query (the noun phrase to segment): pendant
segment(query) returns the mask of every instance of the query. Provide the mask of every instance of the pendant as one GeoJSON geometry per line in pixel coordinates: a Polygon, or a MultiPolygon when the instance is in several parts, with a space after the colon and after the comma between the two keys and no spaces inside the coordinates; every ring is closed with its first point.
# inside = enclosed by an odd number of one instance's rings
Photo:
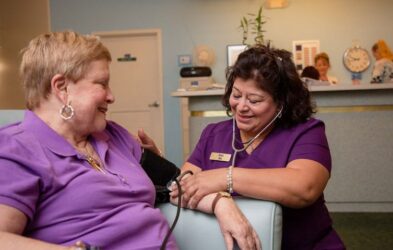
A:
{"type": "Polygon", "coordinates": [[[94,169],[103,173],[105,173],[103,169],[99,163],[92,157],[89,154],[86,159],[88,162],[94,169]]]}

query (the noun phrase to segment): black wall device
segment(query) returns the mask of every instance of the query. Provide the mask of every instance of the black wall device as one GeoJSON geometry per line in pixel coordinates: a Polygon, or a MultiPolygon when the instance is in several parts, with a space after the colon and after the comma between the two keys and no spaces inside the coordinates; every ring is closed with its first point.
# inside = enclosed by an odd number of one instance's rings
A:
{"type": "Polygon", "coordinates": [[[212,72],[210,68],[208,67],[201,67],[197,66],[195,67],[183,67],[180,72],[180,76],[183,77],[208,77],[212,75],[212,72]]]}

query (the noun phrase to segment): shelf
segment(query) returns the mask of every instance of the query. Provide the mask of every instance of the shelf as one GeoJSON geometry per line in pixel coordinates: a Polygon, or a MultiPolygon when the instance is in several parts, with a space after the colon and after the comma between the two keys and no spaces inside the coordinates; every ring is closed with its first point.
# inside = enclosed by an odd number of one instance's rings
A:
{"type": "Polygon", "coordinates": [[[220,96],[224,94],[224,89],[214,89],[210,90],[199,90],[181,91],[176,91],[171,93],[171,96],[176,97],[183,97],[202,96],[220,96]]]}
{"type": "Polygon", "coordinates": [[[311,92],[333,91],[350,91],[369,90],[374,90],[389,89],[393,89],[393,83],[384,83],[382,84],[368,84],[352,85],[346,84],[331,86],[311,86],[310,89],[311,92]]]}
{"type": "MultiPolygon", "coordinates": [[[[385,83],[381,84],[362,84],[358,85],[342,84],[334,86],[310,86],[310,92],[320,92],[343,91],[353,91],[374,90],[393,89],[393,83],[385,83]]],[[[179,91],[171,92],[171,96],[176,97],[182,97],[205,96],[220,96],[224,94],[224,89],[215,89],[211,90],[201,90],[179,91]]]]}

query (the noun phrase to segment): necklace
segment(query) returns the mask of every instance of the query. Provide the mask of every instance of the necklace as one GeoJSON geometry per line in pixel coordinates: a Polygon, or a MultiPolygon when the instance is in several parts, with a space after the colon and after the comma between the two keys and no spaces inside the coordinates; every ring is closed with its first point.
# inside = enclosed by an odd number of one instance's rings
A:
{"type": "MultiPolygon", "coordinates": [[[[254,151],[257,146],[252,145],[254,144],[254,142],[250,144],[250,150],[252,150],[248,153],[250,154],[254,151]]],[[[263,137],[259,143],[261,143],[264,139],[263,137]]],[[[247,149],[246,150],[247,152],[247,149]]]]}
{"type": "Polygon", "coordinates": [[[90,145],[89,142],[87,142],[84,148],[79,148],[79,150],[82,149],[84,149],[80,151],[84,151],[82,153],[85,158],[85,159],[89,164],[92,167],[96,170],[100,172],[105,173],[104,168],[99,160],[98,160],[94,157],[94,153],[89,152],[88,147],[90,145]]]}
{"type": "Polygon", "coordinates": [[[95,158],[90,155],[85,155],[87,161],[94,169],[103,173],[105,173],[104,169],[101,165],[100,162],[98,162],[95,158]]]}

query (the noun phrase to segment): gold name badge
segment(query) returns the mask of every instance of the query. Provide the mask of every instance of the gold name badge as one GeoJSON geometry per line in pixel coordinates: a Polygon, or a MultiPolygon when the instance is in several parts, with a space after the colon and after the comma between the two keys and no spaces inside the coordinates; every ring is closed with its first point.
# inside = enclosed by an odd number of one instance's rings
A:
{"type": "Polygon", "coordinates": [[[225,162],[229,162],[231,158],[231,154],[220,153],[216,152],[212,152],[210,156],[210,160],[221,161],[225,162]]]}

